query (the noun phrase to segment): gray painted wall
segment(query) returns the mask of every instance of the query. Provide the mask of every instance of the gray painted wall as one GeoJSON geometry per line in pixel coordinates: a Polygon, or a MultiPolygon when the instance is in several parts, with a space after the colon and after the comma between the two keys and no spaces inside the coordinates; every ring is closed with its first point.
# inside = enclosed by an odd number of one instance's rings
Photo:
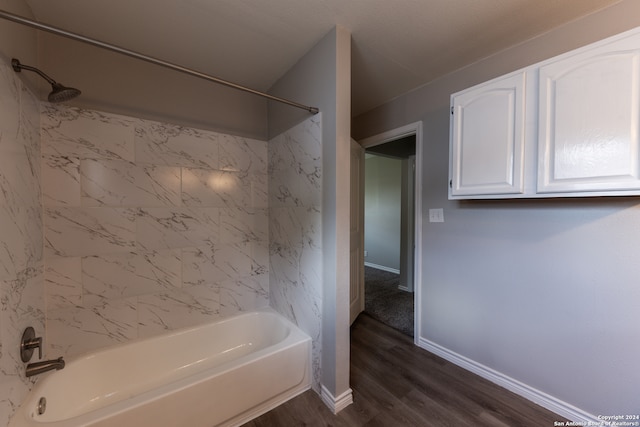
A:
{"type": "MultiPolygon", "coordinates": [[[[26,27],[3,19],[0,19],[0,50],[5,56],[9,60],[14,57],[18,58],[22,63],[32,65],[36,64],[37,54],[37,34],[35,30],[26,27]]],[[[24,0],[0,0],[0,8],[9,12],[23,16],[33,18],[32,12],[24,0]]],[[[29,76],[30,73],[22,73],[21,77],[23,81],[27,82],[33,89],[42,79],[36,75],[29,76]]]]}
{"type": "Polygon", "coordinates": [[[366,251],[365,262],[399,272],[400,268],[400,250],[402,194],[401,190],[402,180],[402,160],[367,154],[365,161],[365,191],[364,195],[365,213],[365,234],[364,238],[366,251]]]}
{"type": "MultiPolygon", "coordinates": [[[[351,41],[350,32],[338,26],[328,34],[279,80],[269,92],[275,95],[295,100],[306,105],[319,107],[322,114],[322,240],[323,255],[322,266],[323,271],[322,302],[322,347],[321,378],[323,391],[329,392],[337,405],[350,401],[349,374],[349,216],[350,203],[349,194],[350,164],[350,105],[351,41]]],[[[269,103],[269,135],[277,135],[303,120],[309,114],[283,105],[269,103]]]]}
{"type": "Polygon", "coordinates": [[[637,414],[640,404],[637,386],[640,382],[640,324],[637,317],[640,310],[640,263],[637,259],[640,236],[640,198],[589,198],[570,200],[447,201],[449,122],[449,95],[454,92],[597,40],[640,25],[640,2],[628,0],[564,26],[444,77],[357,118],[353,122],[354,136],[359,139],[421,120],[424,126],[423,148],[422,211],[426,213],[429,208],[444,208],[445,223],[423,222],[422,272],[420,341],[438,345],[589,414],[637,414]]]}
{"type": "Polygon", "coordinates": [[[39,66],[48,74],[67,85],[83,90],[82,96],[67,104],[71,106],[133,116],[145,119],[175,123],[190,127],[215,131],[263,140],[267,140],[267,103],[265,99],[138,60],[75,41],[42,32],[39,36],[39,66]]]}

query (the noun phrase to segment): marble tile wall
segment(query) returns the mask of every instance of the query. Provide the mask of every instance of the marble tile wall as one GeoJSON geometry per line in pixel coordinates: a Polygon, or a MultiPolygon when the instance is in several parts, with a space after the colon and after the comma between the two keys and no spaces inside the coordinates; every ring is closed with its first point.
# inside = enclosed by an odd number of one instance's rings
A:
{"type": "Polygon", "coordinates": [[[269,141],[269,245],[270,305],[295,323],[311,336],[313,341],[313,388],[319,392],[320,385],[321,329],[322,301],[322,220],[321,216],[322,202],[322,170],[321,115],[318,114],[269,141]]]}
{"type": "Polygon", "coordinates": [[[43,104],[41,119],[42,157],[42,187],[44,210],[45,297],[47,306],[47,347],[51,353],[69,356],[135,338],[148,336],[269,305],[269,248],[267,142],[93,111],[43,104]]]}
{"type": "Polygon", "coordinates": [[[44,334],[45,311],[43,293],[43,238],[40,175],[39,105],[37,100],[17,77],[6,57],[0,55],[0,425],[7,425],[10,418],[32,385],[32,381],[24,376],[24,364],[19,357],[19,344],[24,329],[31,325],[40,336],[44,334]]]}

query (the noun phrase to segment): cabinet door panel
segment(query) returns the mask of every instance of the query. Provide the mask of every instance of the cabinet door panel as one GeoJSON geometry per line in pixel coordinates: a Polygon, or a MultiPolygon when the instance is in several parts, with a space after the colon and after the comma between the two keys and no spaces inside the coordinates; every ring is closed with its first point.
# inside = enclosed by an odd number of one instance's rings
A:
{"type": "Polygon", "coordinates": [[[540,70],[540,89],[538,175],[537,192],[544,193],[627,190],[640,188],[639,150],[640,70],[639,41],[636,36],[634,44],[626,40],[542,66],[540,70]]]}
{"type": "Polygon", "coordinates": [[[525,72],[521,72],[476,87],[454,96],[452,100],[451,181],[450,196],[522,194],[523,190],[524,105],[525,72]]]}

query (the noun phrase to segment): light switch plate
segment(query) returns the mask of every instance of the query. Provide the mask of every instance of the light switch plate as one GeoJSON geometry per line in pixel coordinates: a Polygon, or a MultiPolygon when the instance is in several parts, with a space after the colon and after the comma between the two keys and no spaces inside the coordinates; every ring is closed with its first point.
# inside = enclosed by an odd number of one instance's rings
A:
{"type": "Polygon", "coordinates": [[[429,209],[429,222],[444,222],[444,216],[442,207],[437,209],[429,209]]]}

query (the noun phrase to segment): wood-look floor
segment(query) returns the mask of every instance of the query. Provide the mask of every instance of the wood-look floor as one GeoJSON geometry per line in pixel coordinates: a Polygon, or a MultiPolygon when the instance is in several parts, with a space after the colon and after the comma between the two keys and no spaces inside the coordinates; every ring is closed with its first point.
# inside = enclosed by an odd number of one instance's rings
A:
{"type": "Polygon", "coordinates": [[[351,386],[355,402],[336,415],[332,414],[314,391],[308,391],[245,425],[245,427],[300,426],[407,426],[461,427],[465,426],[536,427],[554,426],[554,421],[564,421],[559,416],[492,383],[414,345],[412,339],[362,313],[351,329],[351,386]]]}

